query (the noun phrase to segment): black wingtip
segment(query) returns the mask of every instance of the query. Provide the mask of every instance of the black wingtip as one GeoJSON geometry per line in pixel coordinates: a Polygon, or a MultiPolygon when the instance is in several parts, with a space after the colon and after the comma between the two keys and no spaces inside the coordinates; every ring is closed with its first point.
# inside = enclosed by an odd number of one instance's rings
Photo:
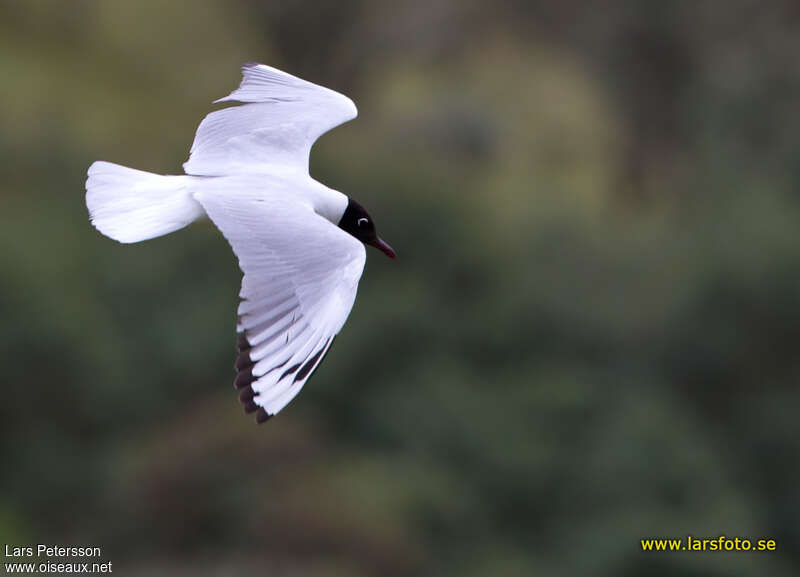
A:
{"type": "Polygon", "coordinates": [[[234,381],[234,388],[239,389],[250,386],[255,379],[252,371],[252,367],[248,367],[248,368],[239,372],[236,377],[234,381]]]}
{"type": "Polygon", "coordinates": [[[273,415],[268,414],[264,408],[260,407],[256,413],[256,420],[257,424],[262,424],[271,418],[273,415]]]}
{"type": "Polygon", "coordinates": [[[249,367],[252,367],[255,363],[250,356],[249,351],[242,351],[238,355],[234,366],[237,371],[241,371],[249,367]]]}
{"type": "Polygon", "coordinates": [[[237,333],[237,348],[239,352],[247,351],[250,350],[251,346],[245,334],[246,333],[237,333]]]}
{"type": "Polygon", "coordinates": [[[250,357],[249,353],[251,346],[244,332],[237,335],[237,348],[239,353],[235,363],[237,374],[233,384],[236,389],[239,390],[239,399],[243,405],[246,414],[256,413],[256,421],[260,424],[268,420],[272,415],[267,414],[266,410],[256,404],[254,400],[255,394],[252,384],[256,379],[253,373],[253,368],[255,364],[250,357]]]}
{"type": "Polygon", "coordinates": [[[242,389],[239,394],[239,398],[242,403],[245,403],[254,399],[255,393],[252,387],[249,386],[242,389]]]}

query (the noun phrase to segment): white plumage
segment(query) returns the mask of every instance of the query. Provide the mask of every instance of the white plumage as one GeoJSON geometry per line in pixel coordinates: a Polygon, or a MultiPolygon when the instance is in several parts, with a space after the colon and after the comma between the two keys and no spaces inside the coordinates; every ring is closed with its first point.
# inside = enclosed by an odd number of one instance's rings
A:
{"type": "Polygon", "coordinates": [[[363,243],[337,225],[350,204],[348,197],[313,180],[308,173],[308,157],[313,143],[322,133],[357,116],[356,107],[348,97],[264,65],[245,64],[240,88],[216,102],[236,101],[246,103],[209,113],[198,128],[185,169],[187,175],[163,176],[98,161],[89,168],[86,200],[93,225],[104,234],[123,243],[137,242],[175,231],[206,214],[226,237],[238,258],[243,277],[237,329],[240,335],[237,384],[247,412],[256,411],[259,423],[281,410],[298,392],[321,361],[352,308],[366,256],[363,243]]]}
{"type": "Polygon", "coordinates": [[[86,186],[86,201],[93,224],[100,232],[122,243],[131,243],[158,237],[184,227],[204,214],[202,207],[192,197],[189,187],[189,176],[163,176],[98,160],[90,166],[86,186]]]}
{"type": "Polygon", "coordinates": [[[291,170],[307,174],[311,146],[322,134],[339,125],[356,117],[357,109],[350,99],[336,92],[300,79],[265,65],[248,64],[243,67],[243,79],[239,89],[215,102],[239,101],[249,104],[223,109],[207,115],[198,128],[191,150],[190,159],[184,165],[185,173],[195,175],[223,175],[241,172],[249,173],[291,170]]]}

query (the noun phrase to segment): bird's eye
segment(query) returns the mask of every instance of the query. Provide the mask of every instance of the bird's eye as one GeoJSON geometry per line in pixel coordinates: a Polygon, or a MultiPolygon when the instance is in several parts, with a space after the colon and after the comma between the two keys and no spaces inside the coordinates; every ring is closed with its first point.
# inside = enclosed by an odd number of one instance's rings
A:
{"type": "Polygon", "coordinates": [[[369,222],[367,218],[359,218],[357,222],[358,227],[363,228],[367,226],[368,222],[369,222]]]}

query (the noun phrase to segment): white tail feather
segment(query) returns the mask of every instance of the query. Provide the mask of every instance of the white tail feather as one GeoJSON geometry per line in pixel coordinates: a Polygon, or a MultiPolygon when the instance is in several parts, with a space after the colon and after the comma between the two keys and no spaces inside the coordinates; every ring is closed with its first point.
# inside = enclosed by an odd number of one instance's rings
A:
{"type": "Polygon", "coordinates": [[[142,171],[103,161],[96,161],[89,167],[86,185],[86,202],[92,223],[101,233],[122,243],[133,243],[164,235],[184,227],[204,214],[202,206],[196,202],[187,188],[189,176],[164,176],[142,171]]]}

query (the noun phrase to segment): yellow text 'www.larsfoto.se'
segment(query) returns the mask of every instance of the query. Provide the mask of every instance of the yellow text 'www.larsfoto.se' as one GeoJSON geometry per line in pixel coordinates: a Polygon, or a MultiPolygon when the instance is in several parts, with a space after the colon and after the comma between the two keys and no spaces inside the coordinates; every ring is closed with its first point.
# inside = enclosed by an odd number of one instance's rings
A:
{"type": "Polygon", "coordinates": [[[760,539],[754,540],[747,538],[719,536],[715,538],[700,538],[689,536],[684,539],[641,539],[641,546],[643,551],[718,551],[722,552],[745,551],[775,551],[777,547],[775,539],[760,539]]]}

